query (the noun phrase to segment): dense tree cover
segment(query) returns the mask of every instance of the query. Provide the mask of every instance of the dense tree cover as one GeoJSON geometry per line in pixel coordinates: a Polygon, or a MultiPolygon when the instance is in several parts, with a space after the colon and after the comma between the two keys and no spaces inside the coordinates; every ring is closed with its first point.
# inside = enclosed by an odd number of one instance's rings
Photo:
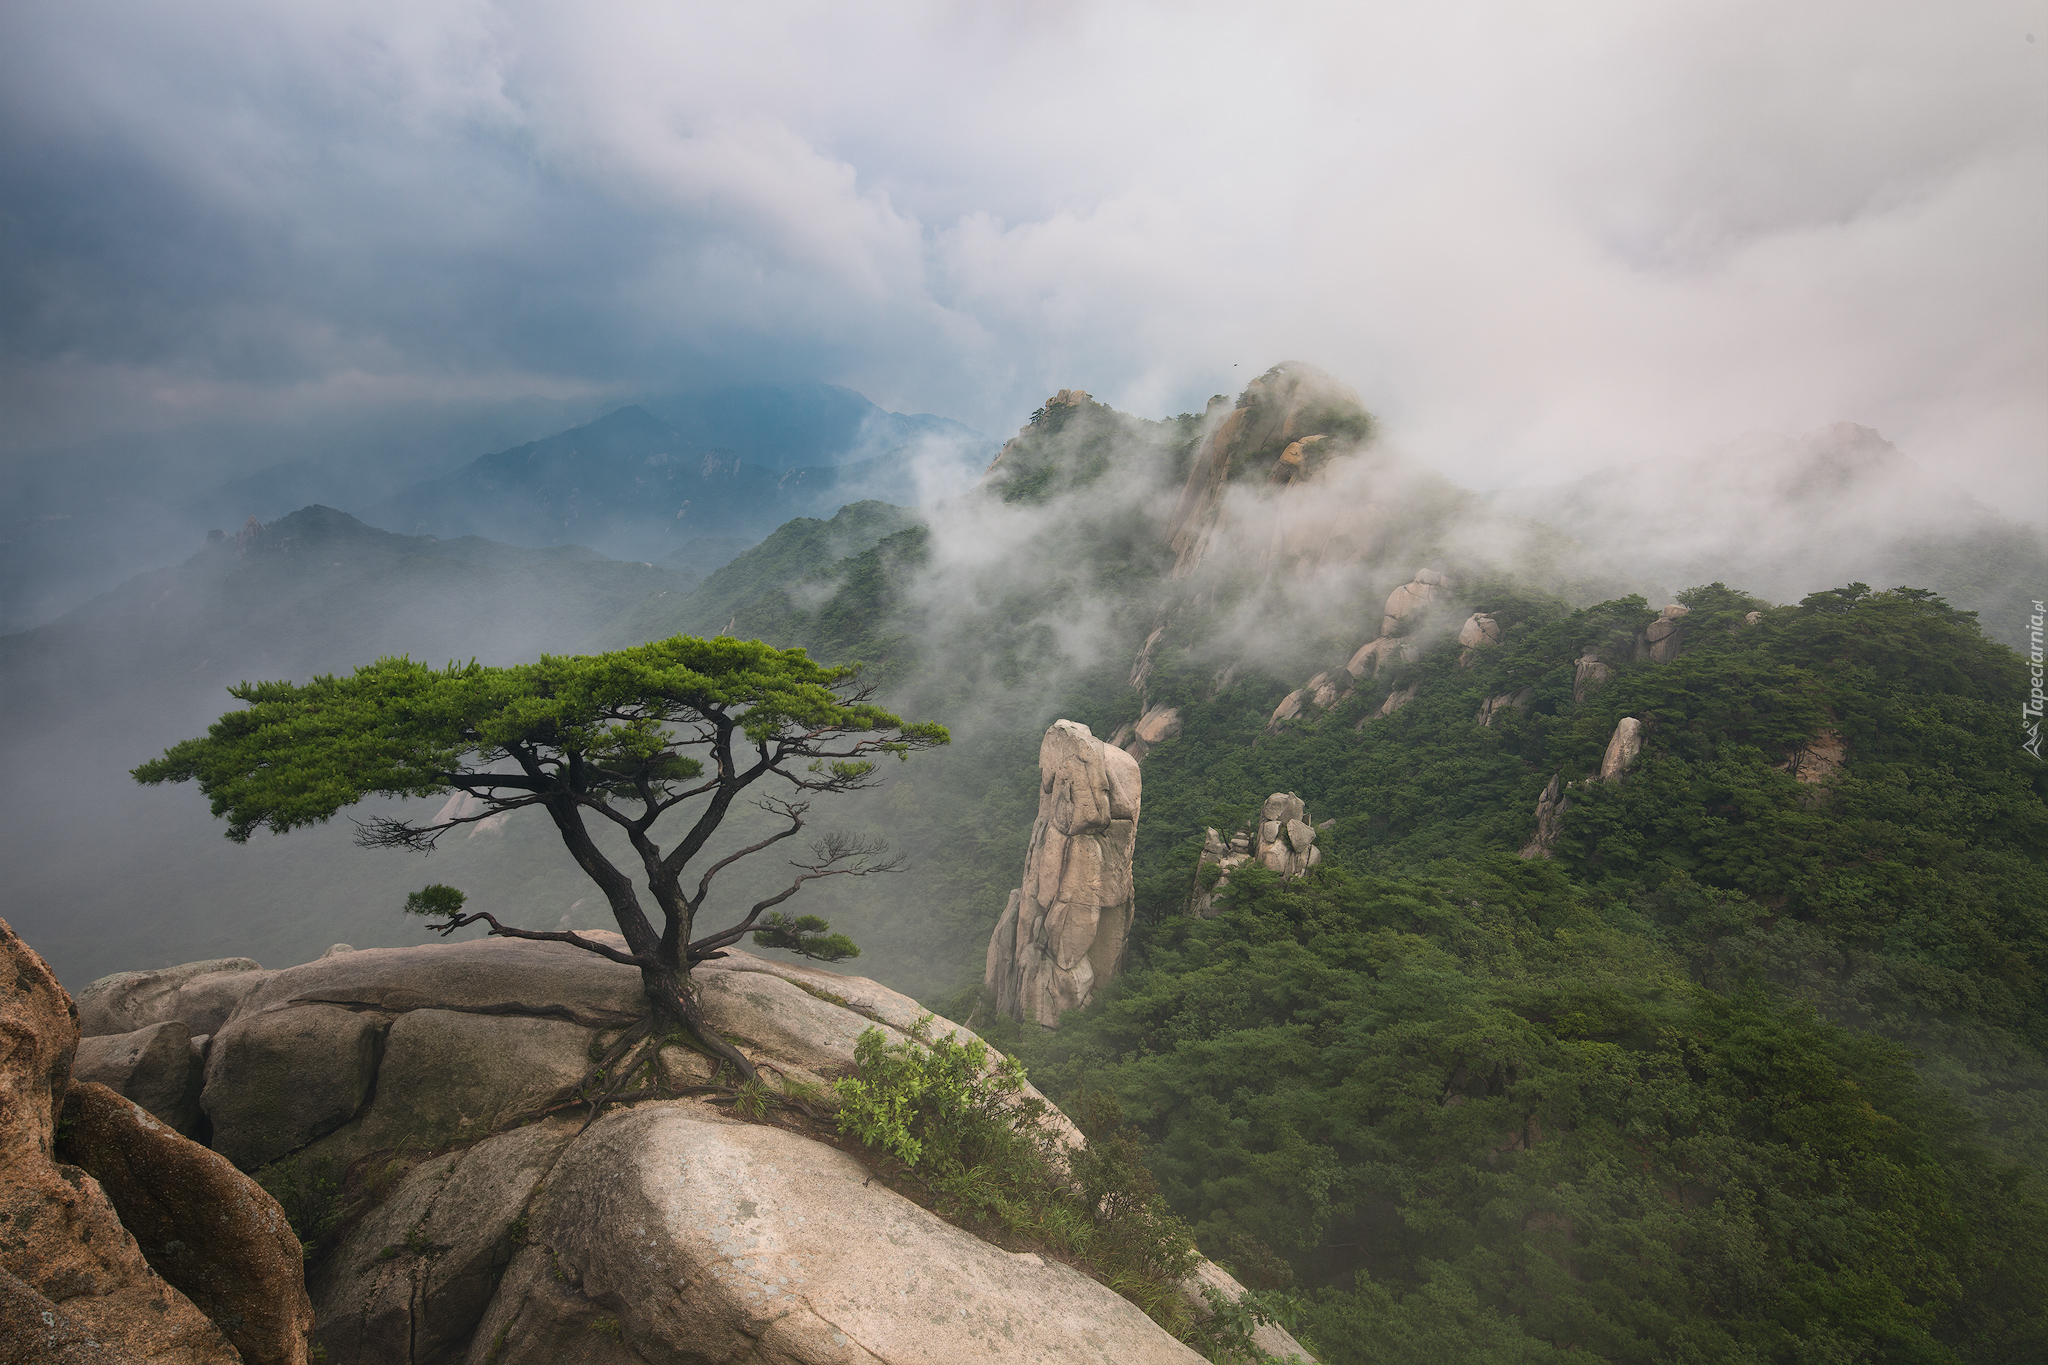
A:
{"type": "Polygon", "coordinates": [[[1334,1360],[1520,1360],[1565,1349],[1601,1360],[2007,1360],[2048,1351],[2043,967],[2048,967],[2048,779],[2017,746],[2018,660],[1929,593],[1848,586],[1743,620],[1762,605],[1717,585],[1691,591],[1686,650],[1667,665],[1632,658],[1648,604],[1630,598],[1576,611],[1502,583],[1470,594],[1508,625],[1506,641],[1462,671],[1448,640],[1309,723],[1263,729],[1284,678],[1184,687],[1185,734],[1148,754],[1139,879],[1150,921],[1111,1000],[1049,1037],[1003,1035],[1055,1098],[1109,1088],[1148,1134],[1161,1187],[1207,1248],[1269,1287],[1334,1360]],[[1299,791],[1329,831],[1326,870],[1304,886],[1241,870],[1216,922],[1182,916],[1200,824],[1232,825],[1274,789],[1299,791]],[[1551,773],[1578,783],[1554,862],[1514,858],[1551,773]],[[1620,716],[1646,723],[1645,751],[1625,782],[1587,783],[1620,716]],[[1822,785],[1795,781],[1786,759],[1824,730],[1846,741],[1847,768],[1822,785]],[[1615,660],[1613,681],[1574,705],[1571,664],[1588,649],[1615,660]],[[1528,688],[1526,706],[1474,723],[1480,700],[1528,688]],[[1390,688],[1422,684],[1394,716],[1366,721],[1390,688]]]}
{"type": "Polygon", "coordinates": [[[1110,1004],[1047,1039],[1010,1039],[1055,1094],[1109,1087],[1149,1135],[1160,1185],[1207,1246],[1256,1277],[1265,1247],[1290,1263],[1292,1315],[1336,1361],[1417,1359],[1414,1342],[1433,1338],[1460,1359],[1521,1359],[1535,1342],[1607,1360],[2011,1359],[2043,1345],[2048,1209],[2022,1194],[2029,1178],[1969,1139],[1969,1123],[1939,1091],[1918,1082],[1899,1047],[1828,1023],[1756,986],[1724,995],[1699,985],[1648,924],[1551,865],[1494,855],[1408,879],[1329,873],[1304,887],[1240,872],[1220,920],[1173,922],[1110,1004]]]}

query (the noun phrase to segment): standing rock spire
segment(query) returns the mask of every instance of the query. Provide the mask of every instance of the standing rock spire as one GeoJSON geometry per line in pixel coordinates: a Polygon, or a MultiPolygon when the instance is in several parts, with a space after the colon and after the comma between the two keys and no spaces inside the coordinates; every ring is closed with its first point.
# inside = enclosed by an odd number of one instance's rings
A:
{"type": "Polygon", "coordinates": [[[1041,796],[1021,886],[1014,890],[987,949],[984,988],[999,1013],[1055,1029],[1062,1011],[1087,1005],[1120,968],[1134,912],[1131,865],[1140,804],[1140,772],[1135,758],[1096,739],[1086,725],[1059,719],[1045,733],[1039,759],[1041,796]]]}

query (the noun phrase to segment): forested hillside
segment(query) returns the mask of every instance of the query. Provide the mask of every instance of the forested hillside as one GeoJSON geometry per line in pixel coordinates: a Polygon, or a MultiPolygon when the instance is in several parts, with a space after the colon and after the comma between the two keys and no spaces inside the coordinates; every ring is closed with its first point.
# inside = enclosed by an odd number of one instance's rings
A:
{"type": "Polygon", "coordinates": [[[1117,431],[1120,416],[1079,404],[1041,415],[999,463],[987,502],[1129,520],[1123,539],[1071,538],[1066,515],[984,521],[1008,529],[992,573],[921,527],[865,521],[874,544],[836,560],[778,561],[747,603],[745,558],[725,570],[728,616],[831,657],[867,657],[894,691],[962,729],[962,751],[894,784],[888,822],[919,859],[912,896],[836,905],[835,924],[880,947],[915,934],[961,983],[930,998],[957,1018],[975,1008],[979,944],[1021,862],[1038,727],[1056,711],[1109,734],[1168,707],[1179,732],[1146,747],[1137,873],[1141,917],[1127,972],[1105,1002],[1052,1034],[990,1026],[1056,1098],[1111,1094],[1150,1144],[1154,1173],[1203,1241],[1333,1361],[2015,1360],[2048,1352],[2048,1064],[2048,772],[2018,747],[2022,663],[1929,590],[1828,586],[1779,606],[1716,582],[1682,592],[1671,615],[1639,596],[1590,597],[1604,570],[1571,543],[1493,522],[1454,494],[1383,464],[1380,522],[1363,553],[1304,552],[1257,486],[1193,570],[1174,577],[1170,490],[1198,458],[1200,419],[1117,431]],[[1190,916],[1204,827],[1234,830],[1275,790],[1300,794],[1321,830],[1322,867],[1299,883],[1241,868],[1207,920],[1190,916]],[[1276,721],[1307,676],[1332,677],[1418,562],[1436,565],[1446,588],[1390,636],[1389,663],[1276,721]],[[1543,855],[1523,857],[1551,779],[1571,798],[1543,855]],[[1601,782],[1602,761],[1623,718],[1639,722],[1642,749],[1625,773],[1601,782]],[[1486,648],[1461,646],[1454,629],[1477,612],[1496,624],[1486,648]],[[1658,620],[1680,623],[1661,659],[1643,647],[1658,620]]]}

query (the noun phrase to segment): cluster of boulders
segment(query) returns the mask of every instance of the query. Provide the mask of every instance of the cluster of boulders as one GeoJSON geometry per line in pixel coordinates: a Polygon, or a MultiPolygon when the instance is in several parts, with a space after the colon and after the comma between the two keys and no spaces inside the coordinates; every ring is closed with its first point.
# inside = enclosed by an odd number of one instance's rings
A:
{"type": "Polygon", "coordinates": [[[304,1280],[301,1247],[277,1201],[229,1161],[179,1133],[142,1106],[97,1082],[77,1079],[73,1069],[80,1038],[78,1008],[37,953],[0,921],[0,1161],[0,1359],[23,1362],[197,1365],[305,1365],[313,1316],[304,1280]]]}
{"type": "Polygon", "coordinates": [[[1189,902],[1189,913],[1200,919],[1214,915],[1215,901],[1227,885],[1231,872],[1250,863],[1263,866],[1287,880],[1299,879],[1323,860],[1317,844],[1319,828],[1311,822],[1303,800],[1293,793],[1272,793],[1264,802],[1257,817],[1226,840],[1214,827],[1205,829],[1204,847],[1198,859],[1195,886],[1189,902]],[[1212,867],[1220,869],[1212,881],[1205,870],[1212,867]]]}
{"type": "MultiPolygon", "coordinates": [[[[946,1223],[878,1184],[854,1158],[785,1127],[751,1122],[706,1098],[712,1063],[677,1040],[657,1045],[631,1083],[640,1099],[593,1116],[587,1090],[594,1059],[646,1013],[637,971],[564,944],[488,939],[413,948],[342,951],[285,971],[231,970],[244,989],[206,1046],[202,1108],[221,1154],[201,1153],[240,1181],[225,1155],[283,1185],[356,1197],[333,1208],[354,1218],[309,1275],[318,1344],[330,1365],[541,1365],[669,1359],[764,1362],[1059,1361],[1189,1362],[1199,1359],[1112,1291],[1054,1260],[1002,1250],[946,1223]]],[[[692,972],[705,1015],[777,1087],[822,1089],[854,1068],[854,1045],[868,1027],[900,1043],[929,1015],[877,982],[733,952],[692,972]]],[[[96,1016],[157,1029],[182,997],[220,989],[218,962],[97,982],[96,1016]]],[[[970,1037],[955,1024],[931,1020],[931,1035],[970,1037]]],[[[1300,1350],[1285,1335],[1261,1338],[1277,1354],[1300,1350]]],[[[1060,1141],[1082,1138],[1052,1110],[1060,1141]]]]}
{"type": "Polygon", "coordinates": [[[1139,767],[1134,756],[1094,737],[1087,725],[1060,719],[1046,730],[1039,757],[1040,798],[1021,885],[1010,893],[1006,908],[990,938],[985,960],[984,995],[998,1014],[1056,1029],[1061,1012],[1089,1004],[1121,967],[1134,912],[1132,864],[1141,794],[1139,767]]]}
{"type": "MultiPolygon", "coordinates": [[[[1442,571],[1427,567],[1417,570],[1410,581],[1396,587],[1386,598],[1376,635],[1358,648],[1342,668],[1326,670],[1283,698],[1268,720],[1268,732],[1275,732],[1285,722],[1333,708],[1363,682],[1401,664],[1414,663],[1421,657],[1422,626],[1433,608],[1448,598],[1454,584],[1442,571]]],[[[1500,623],[1489,613],[1471,613],[1457,635],[1461,646],[1460,667],[1469,667],[1482,651],[1498,645],[1504,635],[1500,623]]],[[[1391,690],[1367,721],[1391,715],[1417,695],[1417,686],[1391,690]]]]}

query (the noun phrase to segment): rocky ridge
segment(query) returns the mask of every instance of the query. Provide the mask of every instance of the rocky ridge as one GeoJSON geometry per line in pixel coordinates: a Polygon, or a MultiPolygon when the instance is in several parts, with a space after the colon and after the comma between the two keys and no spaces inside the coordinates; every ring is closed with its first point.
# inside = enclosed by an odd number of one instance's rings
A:
{"type": "MultiPolygon", "coordinates": [[[[342,951],[284,971],[234,970],[241,996],[204,1045],[203,1109],[218,1151],[281,1187],[376,1193],[309,1276],[320,1342],[331,1365],[631,1361],[1183,1361],[1199,1359],[1122,1298],[1066,1265],[993,1247],[880,1185],[858,1161],[797,1131],[746,1120],[712,1099],[710,1063],[682,1045],[660,1046],[636,1072],[623,1102],[595,1118],[576,1094],[591,1083],[592,1060],[644,1014],[637,972],[565,945],[486,939],[413,948],[342,951]]],[[[899,1043],[927,1016],[915,1002],[874,982],[734,952],[693,972],[707,1015],[775,1084],[822,1088],[854,1067],[854,1044],[868,1027],[899,1043]]],[[[91,993],[96,1018],[159,1029],[187,986],[219,973],[176,969],[177,990],[152,973],[129,974],[91,993]]],[[[946,1020],[929,1022],[935,1035],[971,1036],[946,1020]]],[[[1066,1143],[1082,1140],[1053,1110],[1066,1143]]]]}

